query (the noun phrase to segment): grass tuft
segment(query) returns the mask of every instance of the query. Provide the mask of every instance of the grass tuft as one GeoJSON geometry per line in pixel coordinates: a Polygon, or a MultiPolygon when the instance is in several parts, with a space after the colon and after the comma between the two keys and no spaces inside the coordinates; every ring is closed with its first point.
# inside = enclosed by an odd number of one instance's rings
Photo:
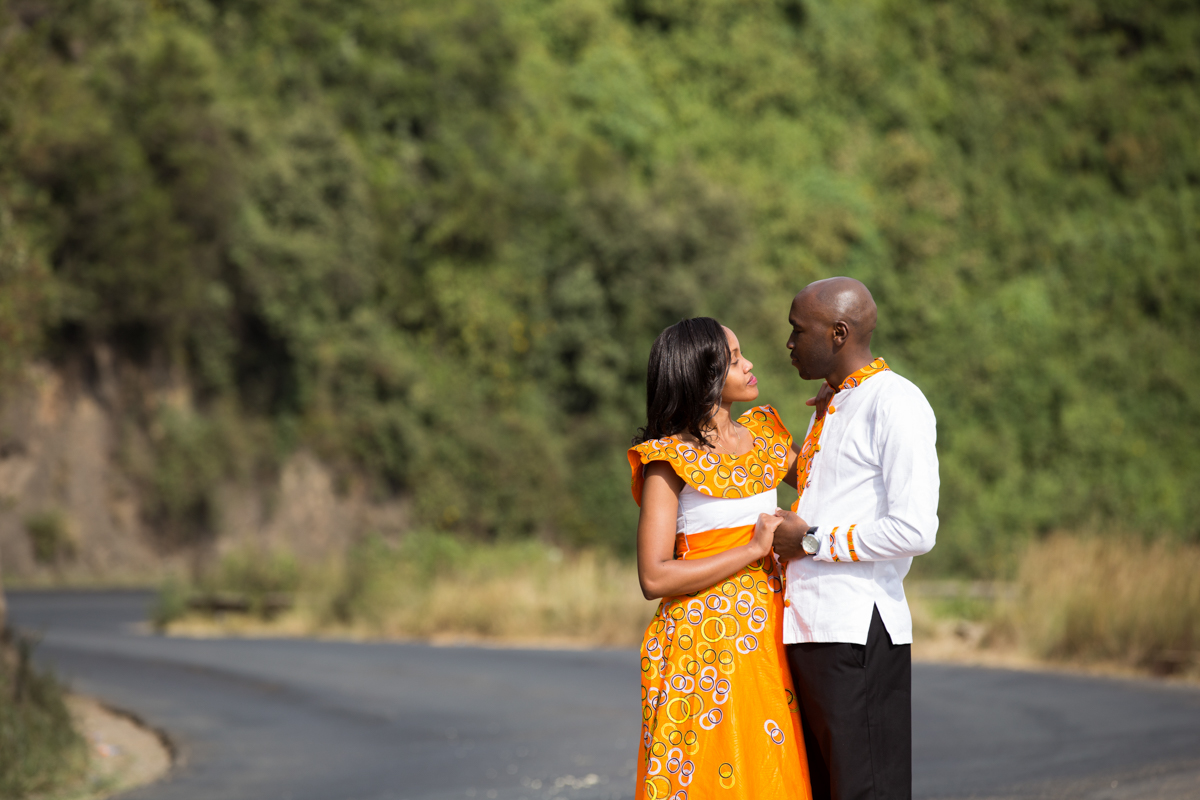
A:
{"type": "Polygon", "coordinates": [[[44,794],[79,780],[87,771],[88,755],[85,741],[76,730],[64,700],[64,689],[51,672],[36,670],[31,661],[33,643],[24,637],[14,637],[7,630],[0,646],[0,798],[18,798],[44,794]]]}

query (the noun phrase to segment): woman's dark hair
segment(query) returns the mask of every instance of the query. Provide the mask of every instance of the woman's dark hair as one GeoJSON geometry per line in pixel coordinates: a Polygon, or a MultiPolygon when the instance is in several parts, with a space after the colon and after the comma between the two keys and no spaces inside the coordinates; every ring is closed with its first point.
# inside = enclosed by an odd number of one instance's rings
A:
{"type": "Polygon", "coordinates": [[[706,431],[722,394],[731,359],[725,332],[719,322],[709,317],[699,317],[680,321],[662,331],[651,348],[647,371],[647,423],[632,440],[634,444],[665,437],[686,431],[706,446],[712,446],[706,431]]]}

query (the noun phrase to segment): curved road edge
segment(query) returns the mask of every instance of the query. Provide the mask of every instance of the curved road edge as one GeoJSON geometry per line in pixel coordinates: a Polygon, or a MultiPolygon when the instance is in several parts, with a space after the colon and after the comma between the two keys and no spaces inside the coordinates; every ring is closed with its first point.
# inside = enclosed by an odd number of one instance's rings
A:
{"type": "Polygon", "coordinates": [[[82,796],[79,800],[99,800],[168,779],[178,760],[177,750],[165,732],[147,724],[136,714],[113,706],[94,696],[70,692],[65,699],[76,728],[86,741],[89,753],[89,769],[86,783],[102,789],[82,796]]]}

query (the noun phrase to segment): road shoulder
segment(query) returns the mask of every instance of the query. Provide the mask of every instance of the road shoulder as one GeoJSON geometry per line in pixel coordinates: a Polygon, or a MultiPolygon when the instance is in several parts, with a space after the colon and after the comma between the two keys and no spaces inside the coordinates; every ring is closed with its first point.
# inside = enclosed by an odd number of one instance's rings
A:
{"type": "Polygon", "coordinates": [[[143,724],[134,716],[109,707],[94,698],[73,693],[65,699],[80,733],[86,738],[90,760],[88,774],[81,784],[66,792],[56,796],[62,800],[100,800],[161,779],[170,771],[174,761],[172,750],[162,734],[143,724]]]}

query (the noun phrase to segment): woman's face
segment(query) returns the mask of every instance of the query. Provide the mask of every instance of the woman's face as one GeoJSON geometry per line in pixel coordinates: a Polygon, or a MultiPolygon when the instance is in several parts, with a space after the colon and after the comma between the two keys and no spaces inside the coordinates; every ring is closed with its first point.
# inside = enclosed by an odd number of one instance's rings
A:
{"type": "Polygon", "coordinates": [[[735,334],[729,328],[724,328],[730,352],[730,364],[722,394],[722,403],[747,402],[755,400],[759,394],[756,377],[752,374],[753,365],[741,352],[739,342],[735,334]]]}

